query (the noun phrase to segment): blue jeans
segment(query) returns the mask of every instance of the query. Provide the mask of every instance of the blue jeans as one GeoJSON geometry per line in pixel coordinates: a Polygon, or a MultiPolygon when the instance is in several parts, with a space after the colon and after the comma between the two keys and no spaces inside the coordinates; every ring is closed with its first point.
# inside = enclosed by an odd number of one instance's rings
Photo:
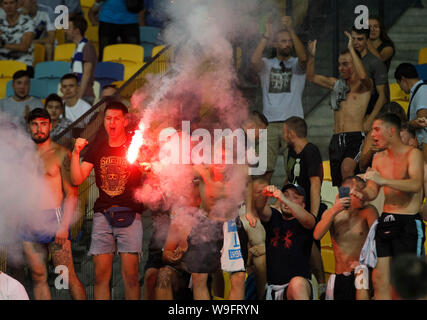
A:
{"type": "Polygon", "coordinates": [[[142,245],[143,231],[141,215],[137,213],[134,221],[130,226],[121,228],[111,226],[108,222],[104,214],[99,212],[94,213],[93,221],[91,243],[90,249],[88,255],[96,255],[113,253],[117,252],[122,253],[136,253],[140,254],[142,251],[142,245]]]}

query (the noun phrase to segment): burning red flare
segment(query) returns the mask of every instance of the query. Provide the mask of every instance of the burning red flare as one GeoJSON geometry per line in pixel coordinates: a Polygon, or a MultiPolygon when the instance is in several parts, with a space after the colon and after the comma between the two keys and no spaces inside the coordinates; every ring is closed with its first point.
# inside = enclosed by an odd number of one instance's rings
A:
{"type": "Polygon", "coordinates": [[[132,139],[132,141],[128,150],[127,155],[127,159],[130,164],[134,163],[138,157],[139,151],[142,146],[143,146],[144,142],[143,134],[144,134],[145,127],[141,120],[139,126],[139,130],[136,130],[132,139]]]}

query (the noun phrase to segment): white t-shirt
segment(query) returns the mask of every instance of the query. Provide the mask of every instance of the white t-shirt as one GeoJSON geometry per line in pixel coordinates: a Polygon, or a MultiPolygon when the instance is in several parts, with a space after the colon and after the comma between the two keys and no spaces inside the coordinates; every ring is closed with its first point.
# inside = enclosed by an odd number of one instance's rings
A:
{"type": "Polygon", "coordinates": [[[13,278],[4,273],[0,272],[0,300],[29,300],[28,294],[27,293],[23,285],[13,278]]]}
{"type": "Polygon", "coordinates": [[[85,113],[89,110],[91,109],[91,105],[89,104],[85,101],[81,99],[79,99],[76,104],[72,108],[67,105],[65,105],[65,114],[66,118],[67,118],[73,122],[75,121],[85,113]]]}
{"type": "Polygon", "coordinates": [[[43,38],[47,36],[47,32],[56,30],[52,20],[51,21],[51,16],[49,13],[51,9],[50,8],[43,5],[38,5],[38,9],[36,15],[33,19],[35,27],[35,35],[34,39],[39,39],[43,38]]]}
{"type": "Polygon", "coordinates": [[[306,76],[304,71],[300,66],[296,57],[290,57],[287,61],[283,61],[284,66],[283,71],[280,65],[281,61],[276,58],[271,59],[263,58],[263,67],[259,73],[263,95],[263,112],[269,122],[284,121],[293,116],[304,118],[302,103],[302,96],[305,85],[306,76]]]}

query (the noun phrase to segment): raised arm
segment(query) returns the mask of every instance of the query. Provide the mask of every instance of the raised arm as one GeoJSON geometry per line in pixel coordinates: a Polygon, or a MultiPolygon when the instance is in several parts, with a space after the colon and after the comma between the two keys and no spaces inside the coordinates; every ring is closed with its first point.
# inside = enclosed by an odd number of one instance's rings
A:
{"type": "Polygon", "coordinates": [[[373,81],[369,76],[366,71],[364,66],[359,56],[354,48],[353,41],[351,34],[345,30],[345,34],[348,38],[348,48],[350,52],[355,70],[362,84],[365,89],[365,91],[371,91],[373,87],[373,81]]]}
{"type": "Polygon", "coordinates": [[[295,50],[296,53],[298,58],[298,61],[300,65],[303,70],[306,70],[307,62],[307,55],[303,44],[294,30],[292,18],[289,16],[284,16],[282,19],[282,23],[284,26],[289,32],[291,36],[295,50]]]}
{"type": "Polygon", "coordinates": [[[321,220],[317,224],[313,233],[314,240],[321,240],[325,234],[329,231],[333,223],[334,218],[340,213],[345,210],[344,208],[350,206],[351,202],[350,197],[343,198],[339,198],[337,194],[337,196],[334,205],[323,213],[321,220]]]}
{"type": "Polygon", "coordinates": [[[284,204],[289,208],[292,214],[301,224],[304,228],[308,229],[312,229],[315,225],[315,218],[312,214],[307,211],[300,205],[286,198],[282,192],[274,186],[270,186],[265,189],[265,194],[270,194],[284,204]],[[272,190],[274,190],[272,194],[271,193],[272,190]]]}
{"type": "Polygon", "coordinates": [[[307,63],[306,74],[306,79],[311,82],[322,87],[332,90],[337,80],[336,78],[323,76],[323,75],[316,74],[315,69],[315,56],[316,52],[317,40],[313,40],[315,41],[309,41],[308,46],[308,51],[309,55],[307,63]]]}
{"type": "Polygon", "coordinates": [[[269,41],[273,41],[273,35],[272,26],[269,20],[267,20],[266,27],[266,31],[257,46],[253,54],[252,53],[251,62],[252,68],[257,72],[258,72],[262,69],[263,65],[262,56],[263,58],[263,53],[269,41]]]}
{"type": "Polygon", "coordinates": [[[89,175],[93,167],[93,164],[83,161],[85,162],[80,163],[80,153],[83,148],[89,143],[86,139],[78,138],[75,143],[75,145],[71,157],[71,182],[75,185],[79,185],[84,182],[89,175]]]}

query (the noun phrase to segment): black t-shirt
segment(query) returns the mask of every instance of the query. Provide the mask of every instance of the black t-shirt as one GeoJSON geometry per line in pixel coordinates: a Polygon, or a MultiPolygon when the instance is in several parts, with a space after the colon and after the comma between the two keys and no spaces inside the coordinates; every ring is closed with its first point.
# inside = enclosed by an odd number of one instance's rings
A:
{"type": "Polygon", "coordinates": [[[288,154],[287,166],[286,170],[289,183],[297,184],[302,187],[305,191],[306,195],[305,204],[305,209],[310,212],[311,208],[310,201],[310,188],[311,186],[310,177],[318,176],[322,183],[323,179],[323,165],[320,151],[317,146],[309,142],[300,153],[297,155],[293,148],[290,148],[288,154]],[[299,163],[300,170],[299,171],[299,176],[295,177],[295,174],[298,174],[295,169],[295,165],[299,163]]]}
{"type": "Polygon", "coordinates": [[[110,147],[107,140],[105,144],[97,144],[88,150],[83,159],[83,161],[93,164],[95,172],[96,184],[99,190],[99,196],[94,205],[94,212],[100,212],[114,205],[119,206],[132,208],[138,212],[142,213],[142,205],[134,201],[134,190],[141,185],[141,173],[137,166],[129,163],[126,158],[127,151],[130,141],[128,141],[120,147],[110,147]]]}
{"type": "Polygon", "coordinates": [[[272,216],[268,222],[262,222],[266,233],[266,251],[267,273],[267,280],[268,284],[277,285],[283,285],[289,283],[292,278],[296,276],[300,276],[309,279],[311,278],[310,259],[311,251],[313,240],[313,229],[309,230],[303,227],[297,219],[286,220],[282,218],[282,214],[274,208],[271,208],[272,212],[272,216]]]}

